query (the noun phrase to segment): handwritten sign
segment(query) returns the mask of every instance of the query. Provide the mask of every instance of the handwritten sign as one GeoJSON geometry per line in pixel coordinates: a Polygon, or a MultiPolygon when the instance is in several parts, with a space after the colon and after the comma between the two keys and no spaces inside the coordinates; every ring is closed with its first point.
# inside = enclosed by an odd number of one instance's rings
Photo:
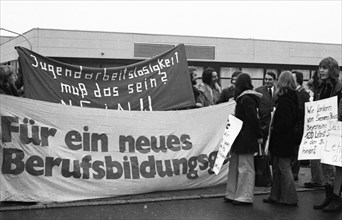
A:
{"type": "Polygon", "coordinates": [[[188,72],[185,45],[181,44],[164,52],[164,53],[146,60],[131,65],[118,67],[98,68],[89,67],[64,63],[58,61],[41,55],[22,47],[16,47],[19,57],[19,61],[23,74],[25,98],[58,103],[75,106],[118,110],[141,111],[159,111],[183,108],[195,105],[190,76],[188,72]]]}
{"type": "Polygon", "coordinates": [[[327,138],[328,134],[329,124],[330,121],[337,121],[338,108],[337,101],[337,96],[313,102],[309,102],[305,103],[305,114],[304,131],[302,139],[299,150],[298,157],[299,160],[316,159],[321,159],[322,151],[326,145],[327,138]]]}
{"type": "Polygon", "coordinates": [[[328,125],[327,131],[327,135],[325,145],[322,151],[321,163],[323,163],[332,165],[342,167],[342,122],[340,121],[330,121],[328,125]]]}
{"type": "Polygon", "coordinates": [[[222,140],[220,144],[218,152],[213,169],[213,170],[217,176],[226,158],[226,157],[231,148],[231,147],[240,131],[242,127],[243,122],[234,116],[230,114],[228,118],[227,123],[225,130],[223,134],[222,140]]]}

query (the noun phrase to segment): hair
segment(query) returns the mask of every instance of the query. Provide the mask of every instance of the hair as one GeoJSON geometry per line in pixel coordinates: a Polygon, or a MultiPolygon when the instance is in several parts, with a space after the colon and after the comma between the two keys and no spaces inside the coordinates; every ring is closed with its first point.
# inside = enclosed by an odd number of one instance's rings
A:
{"type": "Polygon", "coordinates": [[[333,58],[331,57],[327,57],[320,61],[319,66],[319,68],[324,67],[322,68],[327,68],[329,73],[329,78],[331,78],[335,81],[337,81],[339,77],[340,71],[338,62],[333,58]]]}
{"type": "Polygon", "coordinates": [[[294,73],[296,77],[296,82],[300,85],[302,86],[303,82],[303,73],[299,71],[292,71],[293,75],[294,73]]]}
{"type": "Polygon", "coordinates": [[[9,80],[12,75],[15,74],[13,67],[6,65],[1,65],[0,68],[0,82],[1,84],[8,83],[9,83],[9,80]]]}
{"type": "Polygon", "coordinates": [[[210,85],[212,82],[212,73],[217,71],[214,70],[216,69],[214,69],[210,67],[207,68],[203,71],[202,78],[203,83],[210,85]]]}
{"type": "Polygon", "coordinates": [[[0,68],[0,93],[3,94],[11,95],[15,96],[19,96],[18,90],[15,84],[16,82],[16,80],[13,81],[12,75],[16,74],[16,73],[13,67],[6,65],[8,66],[1,65],[0,68]]]}
{"type": "Polygon", "coordinates": [[[193,72],[197,71],[196,67],[192,66],[190,66],[189,65],[188,70],[191,76],[192,73],[193,75],[193,72]]]}
{"type": "Polygon", "coordinates": [[[279,96],[280,96],[286,93],[290,90],[296,91],[296,86],[294,78],[292,75],[293,74],[289,71],[283,71],[280,75],[277,82],[276,86],[277,88],[277,92],[279,96]]]}
{"type": "Polygon", "coordinates": [[[234,99],[236,100],[239,95],[243,92],[247,90],[252,90],[253,88],[252,81],[250,75],[246,73],[240,73],[237,78],[236,81],[234,93],[234,99]]]}
{"type": "Polygon", "coordinates": [[[274,72],[270,71],[271,72],[266,72],[266,75],[270,75],[273,79],[274,80],[276,80],[276,74],[274,72]]]}
{"type": "Polygon", "coordinates": [[[240,71],[236,71],[232,73],[231,80],[231,84],[234,76],[235,77],[239,76],[242,72],[240,71]]]}

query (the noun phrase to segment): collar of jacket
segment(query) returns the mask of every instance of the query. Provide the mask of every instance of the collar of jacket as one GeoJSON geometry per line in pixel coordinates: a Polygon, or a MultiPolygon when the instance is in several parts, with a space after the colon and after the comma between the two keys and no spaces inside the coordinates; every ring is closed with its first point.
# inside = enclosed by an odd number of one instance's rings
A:
{"type": "Polygon", "coordinates": [[[243,96],[244,95],[251,94],[257,96],[260,100],[262,96],[262,94],[253,90],[246,90],[240,94],[237,98],[237,99],[243,96]]]}
{"type": "Polygon", "coordinates": [[[337,78],[335,83],[334,83],[331,78],[326,79],[328,80],[321,80],[320,78],[318,88],[322,88],[325,84],[330,84],[333,89],[332,94],[335,94],[341,90],[342,90],[342,82],[338,79],[337,78]]]}

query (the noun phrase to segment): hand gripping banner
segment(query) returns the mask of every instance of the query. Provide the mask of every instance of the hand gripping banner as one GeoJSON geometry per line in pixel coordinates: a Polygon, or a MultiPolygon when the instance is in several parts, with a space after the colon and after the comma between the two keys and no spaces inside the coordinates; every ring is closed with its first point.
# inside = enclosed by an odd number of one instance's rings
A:
{"type": "Polygon", "coordinates": [[[23,47],[16,47],[19,57],[19,62],[23,73],[25,97],[33,99],[75,106],[101,108],[105,109],[149,111],[160,110],[167,110],[183,108],[196,105],[195,104],[190,77],[188,70],[184,44],[181,44],[156,57],[131,65],[121,67],[109,68],[93,68],[63,63],[40,55],[23,47]]]}
{"type": "Polygon", "coordinates": [[[228,164],[223,164],[220,173],[216,176],[212,170],[229,114],[234,112],[235,102],[226,103],[204,108],[179,111],[111,111],[95,108],[84,108],[39,101],[31,99],[0,95],[0,163],[1,167],[0,184],[0,201],[17,201],[58,202],[102,198],[159,191],[180,190],[213,186],[227,182],[228,164]]]}

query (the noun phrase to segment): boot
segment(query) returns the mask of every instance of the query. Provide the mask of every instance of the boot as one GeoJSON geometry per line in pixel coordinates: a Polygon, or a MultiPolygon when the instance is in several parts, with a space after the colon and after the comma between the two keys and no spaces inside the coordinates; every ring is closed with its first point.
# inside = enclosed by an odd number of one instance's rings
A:
{"type": "Polygon", "coordinates": [[[323,207],[323,212],[336,212],[340,210],[342,210],[342,199],[338,196],[335,194],[333,194],[332,197],[333,198],[331,203],[327,206],[324,209],[323,207]]]}
{"type": "Polygon", "coordinates": [[[326,197],[323,202],[317,205],[314,205],[313,208],[315,209],[319,209],[319,210],[324,208],[330,204],[332,202],[333,198],[333,189],[331,185],[325,185],[325,189],[326,197]]]}

